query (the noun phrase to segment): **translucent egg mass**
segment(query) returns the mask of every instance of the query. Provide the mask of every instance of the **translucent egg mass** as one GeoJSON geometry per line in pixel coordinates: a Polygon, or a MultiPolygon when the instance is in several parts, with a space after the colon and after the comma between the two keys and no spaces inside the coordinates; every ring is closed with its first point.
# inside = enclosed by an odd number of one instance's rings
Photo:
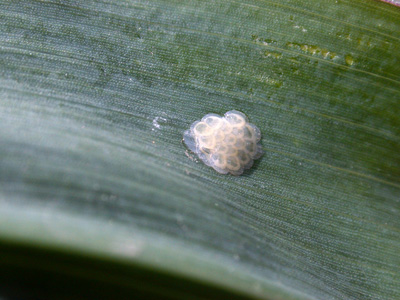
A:
{"type": "Polygon", "coordinates": [[[245,169],[249,169],[253,164],[254,160],[259,158],[263,154],[260,142],[261,136],[260,130],[254,125],[249,123],[247,118],[242,112],[232,110],[227,112],[223,117],[216,114],[207,114],[200,120],[193,123],[189,130],[185,131],[183,138],[186,145],[193,152],[208,166],[212,167],[219,173],[224,174],[241,175],[245,169]]]}

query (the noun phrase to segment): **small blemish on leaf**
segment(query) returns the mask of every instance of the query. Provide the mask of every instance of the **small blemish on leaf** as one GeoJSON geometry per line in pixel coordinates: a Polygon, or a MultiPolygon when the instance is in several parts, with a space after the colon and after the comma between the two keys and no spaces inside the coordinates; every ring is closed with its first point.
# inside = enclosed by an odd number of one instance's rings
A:
{"type": "Polygon", "coordinates": [[[264,54],[265,57],[269,57],[273,58],[278,59],[282,57],[282,54],[277,52],[265,51],[264,54]]]}
{"type": "Polygon", "coordinates": [[[354,58],[350,55],[346,55],[345,57],[345,61],[347,65],[352,66],[354,63],[354,58]]]}
{"type": "Polygon", "coordinates": [[[290,42],[286,44],[288,47],[298,49],[308,54],[315,55],[319,55],[323,57],[325,59],[334,59],[338,58],[338,55],[334,52],[330,51],[327,49],[314,45],[295,43],[290,42]]]}

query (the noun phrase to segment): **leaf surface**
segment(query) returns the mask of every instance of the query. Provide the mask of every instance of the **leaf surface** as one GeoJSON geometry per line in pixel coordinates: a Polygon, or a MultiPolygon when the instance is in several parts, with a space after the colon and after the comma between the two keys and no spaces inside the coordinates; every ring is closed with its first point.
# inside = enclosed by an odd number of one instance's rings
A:
{"type": "Polygon", "coordinates": [[[67,275],[81,282],[72,292],[94,281],[103,282],[109,289],[120,288],[122,297],[138,291],[146,297],[163,295],[172,299],[204,299],[238,297],[269,299],[396,299],[400,298],[400,9],[378,1],[251,1],[132,1],[42,1],[0,1],[0,252],[5,258],[0,264],[0,276],[18,286],[18,270],[35,272],[44,268],[37,280],[59,273],[61,285],[67,275]],[[240,177],[221,175],[197,160],[182,144],[182,134],[196,120],[208,113],[224,114],[228,110],[240,110],[262,131],[264,156],[240,177]],[[183,290],[179,282],[190,282],[189,287],[183,290]],[[72,256],[70,268],[63,260],[72,256]]]}

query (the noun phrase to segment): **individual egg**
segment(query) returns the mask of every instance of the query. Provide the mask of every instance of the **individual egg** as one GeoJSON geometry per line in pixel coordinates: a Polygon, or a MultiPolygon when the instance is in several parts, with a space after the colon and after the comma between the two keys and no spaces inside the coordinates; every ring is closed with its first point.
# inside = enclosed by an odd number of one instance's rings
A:
{"type": "Polygon", "coordinates": [[[245,169],[249,169],[253,164],[254,160],[260,158],[263,152],[260,142],[261,136],[260,130],[254,125],[249,123],[247,118],[243,113],[234,110],[228,112],[222,117],[215,114],[207,114],[199,121],[194,122],[191,126],[189,130],[185,131],[183,138],[186,145],[193,152],[208,166],[212,167],[219,173],[224,174],[241,175],[245,169]]]}

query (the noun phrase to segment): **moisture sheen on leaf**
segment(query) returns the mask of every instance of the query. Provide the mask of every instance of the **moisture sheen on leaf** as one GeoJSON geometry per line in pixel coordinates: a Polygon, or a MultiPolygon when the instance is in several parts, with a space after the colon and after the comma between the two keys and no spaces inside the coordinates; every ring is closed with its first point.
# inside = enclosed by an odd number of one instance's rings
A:
{"type": "Polygon", "coordinates": [[[242,0],[142,0],[60,1],[0,0],[0,258],[0,282],[10,282],[10,274],[14,274],[13,285],[28,293],[28,288],[18,274],[41,274],[30,277],[47,285],[43,292],[55,291],[53,275],[71,279],[70,293],[77,295],[84,282],[97,282],[117,289],[130,300],[136,294],[175,299],[228,299],[232,296],[263,299],[400,299],[400,293],[400,38],[400,8],[380,1],[364,0],[242,0]],[[182,134],[194,122],[211,111],[220,116],[233,108],[246,114],[265,137],[260,141],[264,156],[240,176],[222,176],[202,163],[194,163],[195,158],[182,144],[182,134]],[[179,286],[179,280],[192,283],[185,289],[179,286]]]}

